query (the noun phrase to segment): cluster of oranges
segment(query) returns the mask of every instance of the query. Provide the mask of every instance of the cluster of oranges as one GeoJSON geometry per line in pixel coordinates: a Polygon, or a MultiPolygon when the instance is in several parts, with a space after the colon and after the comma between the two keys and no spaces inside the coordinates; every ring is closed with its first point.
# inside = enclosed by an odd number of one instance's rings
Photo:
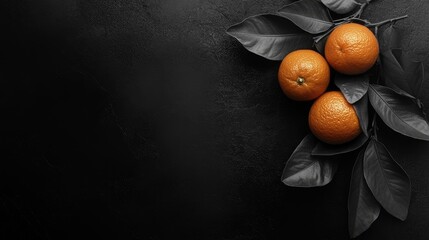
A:
{"type": "Polygon", "coordinates": [[[299,101],[308,101],[316,99],[311,108],[309,114],[309,126],[312,133],[320,140],[329,144],[342,144],[350,141],[357,137],[361,132],[359,120],[354,108],[344,97],[340,91],[332,91],[326,92],[331,76],[330,71],[330,67],[340,73],[348,75],[354,75],[361,74],[369,70],[376,62],[379,52],[378,41],[372,32],[366,27],[362,25],[354,23],[347,23],[339,26],[329,35],[325,45],[325,58],[318,53],[312,50],[297,50],[290,53],[284,58],[280,66],[278,77],[280,85],[283,91],[289,98],[299,101]]]}

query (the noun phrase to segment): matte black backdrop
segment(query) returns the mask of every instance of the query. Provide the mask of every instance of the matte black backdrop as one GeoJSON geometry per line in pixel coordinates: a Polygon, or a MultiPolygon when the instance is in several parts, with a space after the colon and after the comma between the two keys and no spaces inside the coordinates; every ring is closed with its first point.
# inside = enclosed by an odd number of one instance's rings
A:
{"type": "MultiPolygon", "coordinates": [[[[272,12],[288,2],[267,0],[49,0],[1,0],[1,7],[7,20],[2,22],[1,78],[0,95],[1,122],[0,127],[0,239],[298,239],[347,239],[347,195],[351,169],[356,153],[346,155],[335,179],[328,186],[314,189],[298,189],[285,186],[280,182],[281,172],[289,155],[308,131],[306,120],[309,103],[297,103],[288,99],[281,93],[276,77],[279,62],[270,62],[245,51],[235,40],[225,34],[226,27],[254,14],[272,12]]],[[[358,239],[429,239],[429,177],[428,144],[399,136],[383,127],[382,139],[409,174],[413,184],[409,218],[402,223],[383,211],[370,230],[358,239]]],[[[428,0],[396,1],[374,0],[363,15],[374,22],[408,13],[411,17],[398,23],[405,31],[404,49],[429,52],[428,0]]],[[[424,88],[429,94],[429,82],[424,88]]],[[[429,106],[429,97],[423,101],[429,106]]]]}

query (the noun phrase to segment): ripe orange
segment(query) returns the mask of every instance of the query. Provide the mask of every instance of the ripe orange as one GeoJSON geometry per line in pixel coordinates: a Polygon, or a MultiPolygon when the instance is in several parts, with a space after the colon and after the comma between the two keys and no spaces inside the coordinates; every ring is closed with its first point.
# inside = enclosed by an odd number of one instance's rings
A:
{"type": "Polygon", "coordinates": [[[340,73],[350,75],[354,75],[363,73],[370,69],[376,62],[379,52],[379,47],[378,42],[374,34],[366,27],[362,25],[354,23],[347,23],[339,26],[330,34],[325,45],[325,56],[330,66],[340,73]]]}
{"type": "Polygon", "coordinates": [[[329,144],[340,144],[348,142],[357,137],[361,132],[359,120],[353,106],[348,102],[340,91],[331,91],[325,93],[314,102],[309,113],[309,126],[312,133],[320,140],[329,144]]]}
{"type": "Polygon", "coordinates": [[[281,88],[286,95],[293,100],[302,101],[313,100],[325,92],[330,80],[330,71],[329,66],[325,59],[318,53],[312,50],[297,50],[288,54],[283,60],[280,66],[278,74],[278,78],[281,88]]]}

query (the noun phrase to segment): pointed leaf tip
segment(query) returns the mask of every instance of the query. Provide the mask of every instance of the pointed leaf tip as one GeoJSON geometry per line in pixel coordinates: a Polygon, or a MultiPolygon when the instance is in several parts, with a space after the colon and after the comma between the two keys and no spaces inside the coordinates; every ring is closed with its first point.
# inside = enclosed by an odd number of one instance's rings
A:
{"type": "Polygon", "coordinates": [[[411,187],[409,178],[405,171],[396,162],[383,144],[374,139],[372,139],[369,143],[365,151],[364,158],[364,176],[369,188],[378,202],[382,205],[385,210],[395,217],[401,220],[405,220],[408,214],[411,192],[411,187]]]}
{"type": "Polygon", "coordinates": [[[364,154],[365,150],[362,150],[359,154],[356,160],[352,171],[352,175],[349,189],[348,204],[348,217],[349,233],[351,238],[355,238],[367,230],[378,217],[380,212],[380,205],[374,197],[366,182],[364,177],[363,164],[364,154]]]}
{"type": "Polygon", "coordinates": [[[331,182],[337,169],[337,163],[331,159],[318,156],[312,156],[311,152],[318,140],[313,135],[307,135],[301,142],[292,154],[286,164],[281,179],[284,184],[295,187],[312,187],[323,186],[331,182]]]}
{"type": "Polygon", "coordinates": [[[353,75],[354,76],[339,74],[341,73],[337,73],[335,76],[335,85],[340,89],[347,101],[351,104],[353,104],[360,100],[363,96],[367,93],[369,85],[369,74],[353,75]]]}

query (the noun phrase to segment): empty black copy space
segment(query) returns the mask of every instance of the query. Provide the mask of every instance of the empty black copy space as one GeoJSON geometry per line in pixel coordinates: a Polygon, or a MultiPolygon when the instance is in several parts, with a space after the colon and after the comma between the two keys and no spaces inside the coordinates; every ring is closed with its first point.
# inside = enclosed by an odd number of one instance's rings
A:
{"type": "MultiPolygon", "coordinates": [[[[244,1],[210,0],[3,0],[1,4],[2,16],[2,62],[0,94],[0,239],[224,239],[232,240],[267,239],[348,239],[347,220],[347,199],[351,168],[357,153],[346,154],[334,181],[325,187],[310,189],[289,188],[279,181],[285,162],[296,146],[308,132],[307,115],[310,104],[291,101],[282,94],[277,82],[278,62],[271,62],[246,51],[238,42],[225,34],[225,28],[255,14],[273,12],[289,1],[255,0],[244,1]]],[[[429,177],[428,144],[402,137],[382,126],[384,134],[380,136],[410,176],[412,183],[412,196],[408,219],[403,223],[382,211],[379,219],[359,239],[429,239],[429,177]]],[[[401,1],[373,0],[363,16],[375,22],[406,14],[411,17],[396,24],[404,29],[404,49],[423,53],[429,51],[429,26],[426,22],[429,2],[422,0],[401,1]]],[[[429,98],[423,101],[429,107],[429,98]]],[[[423,89],[429,92],[427,83],[423,89]]]]}

